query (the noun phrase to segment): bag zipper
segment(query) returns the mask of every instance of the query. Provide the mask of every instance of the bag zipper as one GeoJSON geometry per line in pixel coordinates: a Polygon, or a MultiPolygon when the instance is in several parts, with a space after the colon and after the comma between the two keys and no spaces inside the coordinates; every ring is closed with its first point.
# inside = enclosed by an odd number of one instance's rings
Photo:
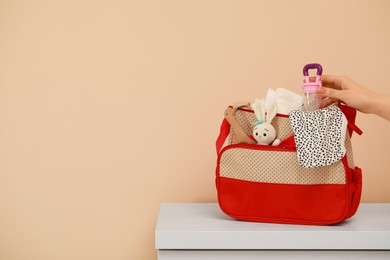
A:
{"type": "Polygon", "coordinates": [[[272,151],[287,152],[296,152],[296,147],[290,147],[286,145],[272,146],[267,145],[251,144],[231,144],[226,146],[220,151],[220,155],[225,151],[229,149],[233,149],[238,148],[256,150],[272,151]]]}

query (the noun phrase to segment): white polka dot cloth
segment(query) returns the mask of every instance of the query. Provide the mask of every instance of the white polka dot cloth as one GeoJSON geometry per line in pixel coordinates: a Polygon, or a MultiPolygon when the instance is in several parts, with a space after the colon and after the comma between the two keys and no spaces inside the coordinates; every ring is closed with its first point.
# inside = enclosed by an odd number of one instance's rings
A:
{"type": "Polygon", "coordinates": [[[296,145],[299,164],[304,167],[309,168],[327,166],[332,164],[342,159],[346,152],[345,145],[345,140],[347,125],[347,119],[339,107],[335,104],[315,111],[305,111],[297,110],[291,111],[289,115],[290,121],[294,134],[296,145]]]}

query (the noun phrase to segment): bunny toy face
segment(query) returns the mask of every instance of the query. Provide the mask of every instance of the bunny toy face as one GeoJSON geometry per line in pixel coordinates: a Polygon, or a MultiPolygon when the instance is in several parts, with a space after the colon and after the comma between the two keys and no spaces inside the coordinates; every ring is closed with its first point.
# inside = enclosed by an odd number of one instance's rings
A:
{"type": "Polygon", "coordinates": [[[264,145],[277,145],[280,143],[280,139],[276,139],[276,132],[275,128],[271,124],[271,122],[277,113],[277,107],[276,103],[272,103],[266,114],[264,104],[261,100],[256,99],[256,101],[250,105],[254,111],[255,115],[258,120],[255,124],[253,131],[253,136],[258,143],[264,145]]]}
{"type": "Polygon", "coordinates": [[[276,136],[276,132],[274,127],[268,123],[265,123],[265,122],[255,126],[253,130],[253,136],[258,143],[259,144],[268,145],[272,143],[275,140],[276,136]]]}

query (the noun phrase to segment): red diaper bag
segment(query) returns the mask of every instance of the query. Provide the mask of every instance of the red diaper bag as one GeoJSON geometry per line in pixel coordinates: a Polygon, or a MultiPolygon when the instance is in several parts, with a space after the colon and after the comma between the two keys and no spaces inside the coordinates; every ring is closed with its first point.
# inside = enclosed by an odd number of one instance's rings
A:
{"type": "MultiPolygon", "coordinates": [[[[217,156],[216,183],[219,205],[223,212],[237,220],[291,224],[326,225],[338,223],[352,217],[356,212],[360,203],[362,184],[362,170],[354,164],[351,141],[352,132],[361,133],[360,129],[355,126],[356,110],[344,105],[339,105],[348,121],[348,128],[345,145],[346,153],[342,159],[331,165],[313,168],[305,168],[299,165],[293,134],[288,115],[277,114],[272,123],[281,142],[279,146],[269,146],[253,144],[234,144],[234,134],[227,120],[223,120],[216,143],[217,156]]],[[[252,135],[253,123],[257,120],[252,109],[238,108],[235,114],[236,119],[247,134],[252,135]]]]}

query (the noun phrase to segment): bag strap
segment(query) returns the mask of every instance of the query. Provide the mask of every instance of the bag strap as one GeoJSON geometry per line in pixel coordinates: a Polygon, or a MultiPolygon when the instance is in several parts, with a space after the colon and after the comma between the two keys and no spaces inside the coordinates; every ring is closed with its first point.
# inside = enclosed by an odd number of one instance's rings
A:
{"type": "Polygon", "coordinates": [[[356,120],[356,116],[357,112],[356,109],[350,107],[346,105],[340,104],[339,103],[339,107],[342,111],[346,117],[348,122],[348,129],[350,137],[352,137],[352,133],[355,132],[359,135],[362,135],[363,133],[363,132],[360,128],[356,126],[355,122],[356,120]]]}
{"type": "Polygon", "coordinates": [[[225,118],[222,122],[220,129],[220,132],[218,137],[216,141],[216,150],[217,154],[219,153],[222,147],[225,142],[226,138],[229,136],[230,130],[230,125],[229,123],[225,118]]]}

